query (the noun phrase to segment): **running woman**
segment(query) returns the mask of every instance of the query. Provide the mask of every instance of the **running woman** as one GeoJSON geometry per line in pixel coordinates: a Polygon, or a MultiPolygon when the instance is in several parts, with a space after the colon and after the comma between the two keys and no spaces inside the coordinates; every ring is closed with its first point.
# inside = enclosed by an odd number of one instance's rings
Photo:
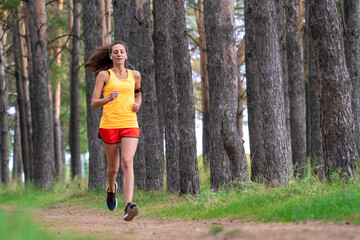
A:
{"type": "Polygon", "coordinates": [[[123,173],[123,188],[125,204],[125,211],[123,219],[130,222],[138,213],[138,207],[136,203],[132,203],[134,184],[134,180],[133,159],[137,148],[139,135],[140,131],[136,114],[139,110],[141,103],[141,76],[138,71],[125,68],[125,63],[128,51],[126,45],[122,42],[118,41],[113,43],[109,46],[99,46],[85,64],[85,68],[95,73],[97,77],[93,92],[91,104],[92,109],[103,108],[102,116],[99,128],[99,136],[103,141],[108,165],[107,170],[107,178],[109,187],[107,191],[106,203],[109,210],[114,211],[117,207],[116,193],[118,188],[116,178],[120,164],[119,143],[121,143],[121,165],[123,173]],[[103,97],[100,96],[103,92],[103,97]]]}

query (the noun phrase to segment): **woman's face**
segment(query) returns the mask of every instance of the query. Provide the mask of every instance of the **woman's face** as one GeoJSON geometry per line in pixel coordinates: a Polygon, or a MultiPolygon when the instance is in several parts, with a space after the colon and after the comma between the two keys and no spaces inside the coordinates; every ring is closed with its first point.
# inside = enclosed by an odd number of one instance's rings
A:
{"type": "Polygon", "coordinates": [[[126,58],[127,60],[127,55],[125,47],[121,44],[117,44],[112,47],[112,52],[110,53],[110,57],[112,60],[114,64],[119,63],[125,63],[126,58]]]}

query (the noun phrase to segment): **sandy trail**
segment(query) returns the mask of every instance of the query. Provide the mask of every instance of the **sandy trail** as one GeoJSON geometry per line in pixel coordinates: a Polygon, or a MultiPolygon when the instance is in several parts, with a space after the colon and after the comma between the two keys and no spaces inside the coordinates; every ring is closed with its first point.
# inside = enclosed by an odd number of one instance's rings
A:
{"type": "Polygon", "coordinates": [[[200,221],[192,221],[176,219],[151,219],[137,218],[130,222],[123,221],[121,215],[110,213],[103,213],[96,209],[91,209],[85,210],[72,205],[59,205],[51,208],[39,210],[36,214],[37,221],[49,230],[56,233],[61,236],[77,235],[95,235],[97,239],[126,239],[147,240],[158,239],[169,240],[192,239],[196,240],[203,239],[223,239],[229,240],[233,239],[252,240],[323,240],[360,240],[360,226],[343,223],[325,223],[318,221],[311,221],[296,223],[257,223],[253,222],[249,223],[236,220],[223,219],[200,221]],[[216,229],[221,230],[217,233],[213,233],[216,229]]]}

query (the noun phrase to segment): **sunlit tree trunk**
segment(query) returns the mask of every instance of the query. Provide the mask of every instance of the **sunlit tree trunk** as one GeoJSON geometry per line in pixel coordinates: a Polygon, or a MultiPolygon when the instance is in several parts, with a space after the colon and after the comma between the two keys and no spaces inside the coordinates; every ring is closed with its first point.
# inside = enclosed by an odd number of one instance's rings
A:
{"type": "Polygon", "coordinates": [[[51,121],[51,102],[49,97],[47,55],[46,21],[45,0],[40,0],[36,1],[32,0],[27,1],[27,7],[30,15],[29,18],[29,29],[31,42],[32,62],[32,77],[30,83],[31,109],[32,111],[33,141],[34,179],[38,187],[46,189],[52,188],[52,166],[54,150],[53,149],[53,125],[51,121]]]}
{"type": "Polygon", "coordinates": [[[240,43],[237,50],[237,67],[238,87],[238,94],[237,115],[237,127],[241,138],[243,138],[244,111],[246,106],[246,88],[243,74],[241,70],[242,65],[245,63],[245,38],[243,38],[240,43]]]}
{"type": "MultiPolygon", "coordinates": [[[[91,105],[91,100],[96,78],[92,73],[86,71],[86,91],[87,113],[87,128],[88,138],[89,160],[89,188],[103,188],[105,185],[106,176],[105,167],[104,149],[102,141],[98,139],[98,130],[101,117],[101,109],[92,110],[91,105]]],[[[84,33],[85,39],[84,37],[85,52],[84,61],[86,61],[98,46],[102,45],[101,30],[101,24],[102,18],[100,8],[101,0],[88,0],[83,2],[82,15],[84,33]]]]}
{"type": "MultiPolygon", "coordinates": [[[[53,101],[53,108],[54,130],[54,163],[55,161],[54,177],[60,179],[62,178],[63,167],[62,156],[62,136],[60,116],[61,93],[61,83],[60,79],[55,79],[55,86],[52,97],[53,101]]],[[[56,48],[54,51],[56,55],[56,64],[61,67],[61,48],[56,48]]],[[[58,1],[58,9],[60,13],[60,16],[62,16],[63,6],[63,0],[58,1]]],[[[61,46],[62,42],[60,39],[59,43],[61,46]]],[[[61,34],[61,30],[59,33],[61,34]]]]}
{"type": "Polygon", "coordinates": [[[101,10],[103,18],[102,23],[102,38],[103,44],[110,44],[112,39],[111,32],[112,34],[111,25],[111,0],[105,0],[101,2],[101,10]]]}
{"type": "MultiPolygon", "coordinates": [[[[28,155],[27,159],[24,155],[26,152],[23,153],[23,164],[25,176],[25,182],[33,181],[34,177],[33,166],[33,151],[32,130],[31,113],[30,92],[29,85],[31,76],[32,66],[32,60],[29,29],[29,14],[26,14],[24,19],[19,22],[19,27],[20,35],[26,37],[19,38],[20,42],[20,49],[21,63],[21,67],[22,83],[18,83],[23,86],[22,87],[23,94],[24,98],[24,112],[23,114],[25,119],[21,119],[22,139],[25,134],[28,136],[24,139],[21,141],[25,141],[28,146],[28,155]],[[22,125],[25,123],[23,127],[22,125]]],[[[21,11],[27,13],[26,3],[20,3],[21,11]]]]}
{"type": "Polygon", "coordinates": [[[203,157],[204,161],[208,164],[209,160],[208,159],[210,152],[210,133],[209,120],[210,116],[209,103],[208,74],[207,69],[207,63],[206,42],[206,38],[204,22],[204,11],[203,0],[198,0],[198,23],[199,39],[200,57],[201,79],[201,86],[202,106],[202,110],[203,132],[203,157]]]}

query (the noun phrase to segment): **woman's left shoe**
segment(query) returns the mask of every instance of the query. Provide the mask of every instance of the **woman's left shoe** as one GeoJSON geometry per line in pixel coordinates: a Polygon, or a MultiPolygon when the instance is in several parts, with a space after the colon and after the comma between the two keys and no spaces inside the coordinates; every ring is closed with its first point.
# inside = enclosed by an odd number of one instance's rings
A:
{"type": "Polygon", "coordinates": [[[112,211],[116,210],[117,206],[116,191],[117,193],[118,186],[116,181],[115,184],[115,192],[110,192],[110,191],[109,187],[107,191],[107,196],[106,200],[107,206],[110,211],[112,211]]]}
{"type": "Polygon", "coordinates": [[[138,215],[139,209],[137,204],[135,203],[129,203],[131,202],[127,203],[126,207],[125,208],[125,213],[123,219],[126,221],[132,221],[134,217],[138,215]]]}

